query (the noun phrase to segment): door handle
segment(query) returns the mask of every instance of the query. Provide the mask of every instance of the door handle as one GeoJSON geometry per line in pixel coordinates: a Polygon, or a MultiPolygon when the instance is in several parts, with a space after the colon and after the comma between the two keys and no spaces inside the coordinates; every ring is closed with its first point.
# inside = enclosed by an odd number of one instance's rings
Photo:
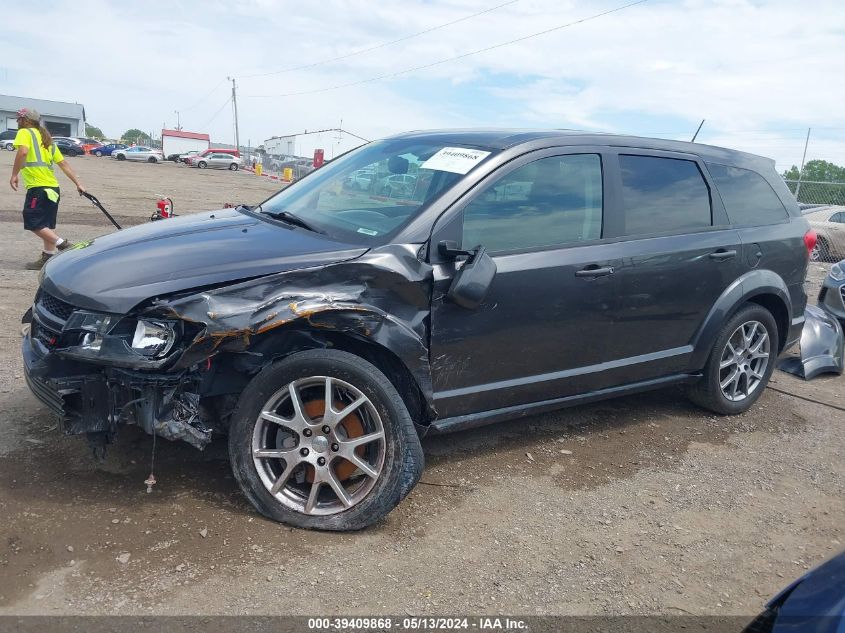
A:
{"type": "Polygon", "coordinates": [[[575,272],[575,276],[582,277],[592,278],[605,276],[613,274],[614,270],[613,267],[589,267],[582,269],[575,272]]]}
{"type": "Polygon", "coordinates": [[[737,250],[719,250],[709,254],[708,257],[714,260],[721,261],[733,258],[737,255],[737,250]]]}

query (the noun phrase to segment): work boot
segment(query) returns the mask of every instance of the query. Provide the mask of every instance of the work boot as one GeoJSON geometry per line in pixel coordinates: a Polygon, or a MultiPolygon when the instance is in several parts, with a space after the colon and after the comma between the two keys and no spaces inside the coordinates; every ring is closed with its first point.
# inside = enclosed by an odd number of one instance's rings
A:
{"type": "Polygon", "coordinates": [[[36,261],[25,264],[25,269],[30,270],[40,270],[53,254],[42,252],[41,257],[36,261]]]}

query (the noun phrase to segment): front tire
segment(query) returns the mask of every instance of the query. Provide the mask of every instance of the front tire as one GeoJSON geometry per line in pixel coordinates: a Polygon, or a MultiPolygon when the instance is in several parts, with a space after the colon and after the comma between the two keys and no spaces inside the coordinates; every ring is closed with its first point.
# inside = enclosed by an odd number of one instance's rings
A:
{"type": "Polygon", "coordinates": [[[124,161],[126,160],[126,156],[123,154],[118,154],[116,158],[117,158],[118,161],[124,161]]]}
{"type": "Polygon", "coordinates": [[[205,169],[207,167],[207,163],[203,161],[200,161],[197,165],[197,167],[201,169],[205,169]]]}
{"type": "Polygon", "coordinates": [[[383,518],[407,495],[421,477],[424,465],[422,448],[406,406],[391,382],[375,366],[355,355],[335,350],[306,350],[291,355],[267,367],[254,378],[241,395],[229,431],[229,453],[235,478],[254,507],[268,518],[302,528],[342,531],[362,529],[383,518]]]}
{"type": "Polygon", "coordinates": [[[716,339],[704,370],[701,380],[689,389],[690,400],[702,407],[719,414],[733,415],[745,412],[755,403],[764,390],[774,369],[779,347],[779,337],[776,323],[771,313],[760,305],[749,303],[743,306],[726,322],[716,339]]]}

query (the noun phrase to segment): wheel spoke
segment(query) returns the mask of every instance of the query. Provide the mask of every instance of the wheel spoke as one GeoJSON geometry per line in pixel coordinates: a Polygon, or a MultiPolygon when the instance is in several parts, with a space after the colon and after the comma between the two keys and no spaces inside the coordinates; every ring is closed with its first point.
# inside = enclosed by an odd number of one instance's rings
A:
{"type": "Polygon", "coordinates": [[[746,333],[744,332],[745,345],[745,349],[749,349],[753,341],[759,327],[759,323],[753,322],[750,326],[750,332],[746,333]]]}
{"type": "Polygon", "coordinates": [[[269,492],[273,495],[277,494],[286,484],[297,464],[293,459],[286,462],[286,466],[284,470],[274,483],[269,492]]]}
{"type": "Polygon", "coordinates": [[[763,378],[763,374],[758,372],[752,368],[748,368],[747,375],[749,375],[754,378],[760,380],[763,378]]]}
{"type": "Polygon", "coordinates": [[[262,411],[260,415],[261,418],[268,421],[281,426],[288,428],[290,428],[294,421],[282,417],[270,411],[262,411]]]}
{"type": "Polygon", "coordinates": [[[323,417],[323,422],[328,423],[327,419],[332,414],[334,414],[333,399],[333,386],[331,377],[326,377],[325,381],[324,392],[325,409],[323,417]]]}
{"type": "Polygon", "coordinates": [[[350,414],[359,408],[368,401],[367,397],[362,395],[350,404],[345,407],[341,410],[336,412],[337,414],[337,420],[338,422],[342,420],[350,414]]]}
{"type": "Polygon", "coordinates": [[[372,442],[384,438],[384,431],[378,431],[376,432],[361,436],[344,441],[341,444],[345,452],[351,452],[358,447],[372,442]]]}
{"type": "Polygon", "coordinates": [[[361,458],[353,452],[343,457],[352,463],[367,476],[374,479],[378,478],[379,473],[368,463],[361,458]]]}
{"type": "Polygon", "coordinates": [[[303,404],[299,393],[294,382],[289,384],[288,389],[291,403],[294,410],[294,420],[300,421],[301,426],[304,427],[310,423],[310,419],[305,414],[303,404]]]}
{"type": "Polygon", "coordinates": [[[323,482],[316,479],[312,485],[310,493],[304,509],[306,514],[312,513],[316,505],[319,494],[320,489],[323,483],[323,482]]]}
{"type": "Polygon", "coordinates": [[[727,359],[720,362],[719,369],[721,370],[736,364],[736,360],[732,357],[727,359]]]}
{"type": "Polygon", "coordinates": [[[329,469],[325,476],[325,480],[332,489],[345,508],[351,507],[352,501],[342,484],[330,469],[329,469]]]}
{"type": "Polygon", "coordinates": [[[768,334],[764,331],[758,339],[748,350],[753,354],[759,352],[764,344],[768,341],[768,334]]]}
{"type": "Polygon", "coordinates": [[[729,339],[726,346],[735,357],[737,355],[737,351],[735,347],[733,345],[729,339]]]}
{"type": "Polygon", "coordinates": [[[297,449],[293,448],[289,449],[284,448],[278,449],[266,449],[260,448],[253,451],[254,456],[261,459],[283,459],[286,461],[293,461],[289,459],[297,454],[297,449]]]}
{"type": "Polygon", "coordinates": [[[740,372],[738,368],[735,368],[730,375],[721,382],[720,386],[723,390],[728,388],[731,383],[735,382],[738,377],[740,372]]]}

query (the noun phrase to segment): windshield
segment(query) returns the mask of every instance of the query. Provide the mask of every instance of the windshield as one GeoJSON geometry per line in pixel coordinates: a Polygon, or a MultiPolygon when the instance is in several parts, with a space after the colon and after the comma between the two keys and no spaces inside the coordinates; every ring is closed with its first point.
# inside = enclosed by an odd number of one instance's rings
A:
{"type": "Polygon", "coordinates": [[[282,191],[262,204],[256,210],[269,215],[277,215],[284,220],[284,213],[291,214],[316,230],[339,240],[357,244],[374,245],[384,242],[444,191],[492,154],[493,150],[477,147],[448,147],[439,142],[411,139],[392,139],[371,143],[342,156],[309,175],[306,179],[282,191]]]}

